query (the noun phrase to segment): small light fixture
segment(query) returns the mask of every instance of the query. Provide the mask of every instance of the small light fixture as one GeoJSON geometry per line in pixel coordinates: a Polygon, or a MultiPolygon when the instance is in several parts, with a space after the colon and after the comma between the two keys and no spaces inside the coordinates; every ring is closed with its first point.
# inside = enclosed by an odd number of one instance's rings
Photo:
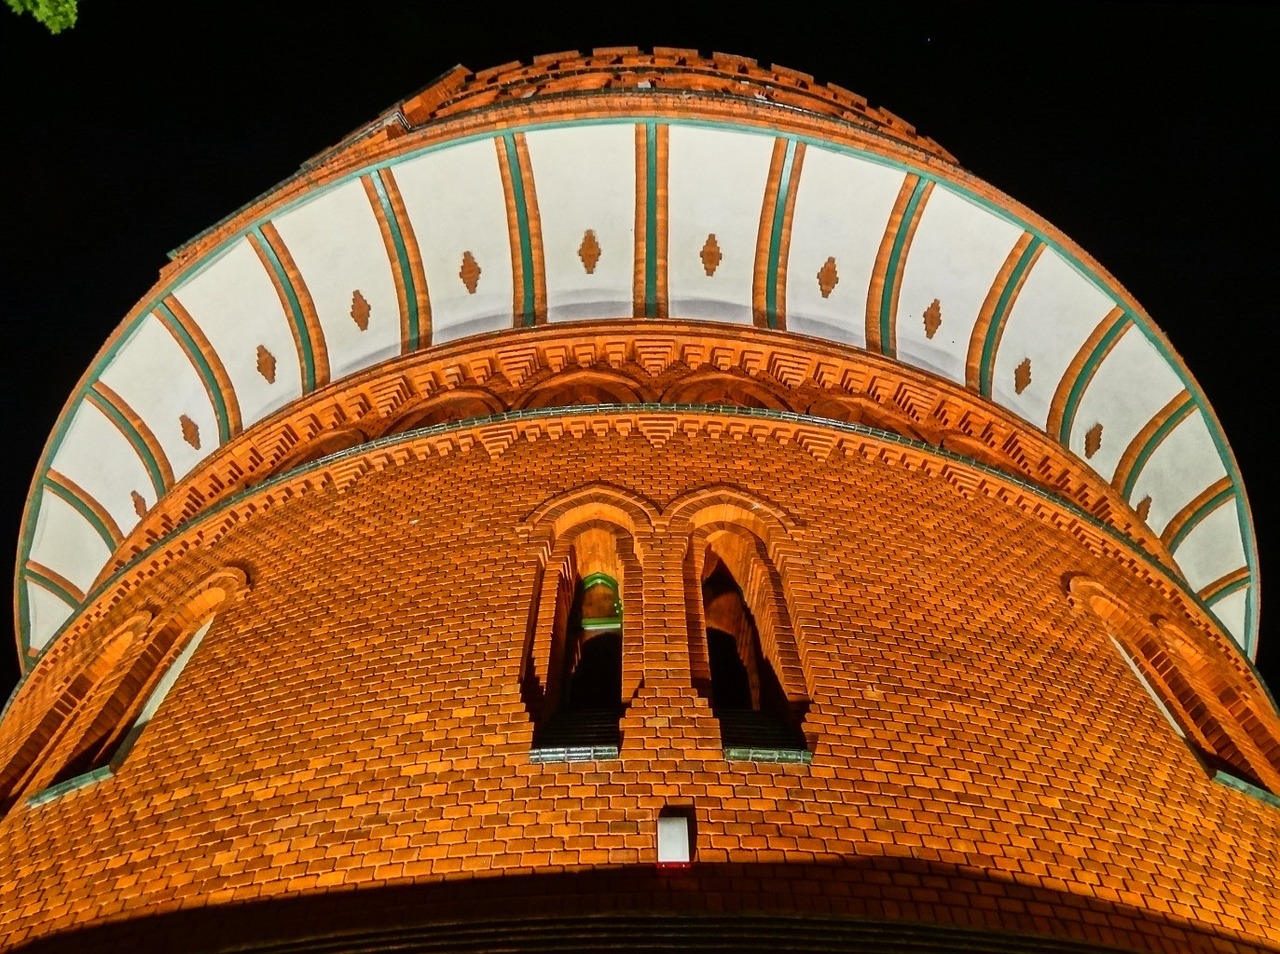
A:
{"type": "Polygon", "coordinates": [[[657,866],[662,869],[685,869],[690,868],[693,856],[695,840],[692,808],[667,806],[660,810],[657,821],[657,866]]]}

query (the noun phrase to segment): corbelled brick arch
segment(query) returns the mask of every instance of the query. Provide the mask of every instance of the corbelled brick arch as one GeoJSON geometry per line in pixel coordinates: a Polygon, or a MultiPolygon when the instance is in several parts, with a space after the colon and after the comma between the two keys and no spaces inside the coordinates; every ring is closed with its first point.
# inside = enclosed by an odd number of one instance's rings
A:
{"type": "MultiPolygon", "coordinates": [[[[181,483],[132,533],[118,553],[136,555],[141,541],[153,542],[210,503],[288,467],[290,456],[328,432],[356,426],[373,437],[464,419],[492,416],[519,406],[528,388],[556,388],[550,383],[560,375],[577,375],[583,360],[599,375],[602,362],[623,375],[617,386],[634,388],[643,398],[654,392],[659,400],[709,362],[717,370],[738,369],[732,380],[748,383],[756,393],[768,392],[771,406],[795,407],[812,416],[866,425],[936,446],[947,438],[970,441],[961,451],[1064,495],[1125,532],[1166,565],[1173,564],[1165,546],[1133,512],[1118,502],[1107,484],[1073,464],[1069,454],[964,392],[870,357],[810,346],[807,354],[772,338],[739,332],[730,337],[708,329],[693,338],[614,325],[612,332],[544,331],[535,347],[520,344],[455,346],[441,355],[429,352],[329,388],[279,414],[211,457],[206,469],[181,483]]],[[[560,397],[572,404],[575,391],[567,386],[560,397]]],[[[119,555],[108,567],[113,571],[123,564],[119,555]]]]}
{"type": "Polygon", "coordinates": [[[645,647],[642,625],[645,603],[644,566],[653,530],[654,506],[637,495],[615,487],[600,484],[583,487],[548,500],[524,521],[521,534],[537,552],[536,578],[522,660],[521,685],[525,701],[535,722],[541,727],[554,714],[565,689],[561,684],[570,608],[582,577],[605,572],[618,590],[623,607],[620,692],[619,706],[628,704],[644,679],[645,647]],[[583,542],[593,537],[605,538],[611,543],[605,560],[586,558],[578,551],[583,542]]]}

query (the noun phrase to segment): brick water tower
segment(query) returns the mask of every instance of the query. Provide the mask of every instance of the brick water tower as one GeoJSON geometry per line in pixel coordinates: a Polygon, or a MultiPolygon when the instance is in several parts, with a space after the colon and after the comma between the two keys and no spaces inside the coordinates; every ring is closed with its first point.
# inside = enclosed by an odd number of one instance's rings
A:
{"type": "Polygon", "coordinates": [[[189,243],[101,349],[54,426],[27,501],[15,590],[23,678],[0,720],[0,947],[26,951],[734,950],[1274,952],[1280,939],[1280,718],[1256,672],[1258,576],[1250,513],[1236,463],[1204,394],[1141,306],[1088,254],[1035,213],[965,172],[941,146],[850,92],[736,57],[610,49],[473,73],[459,68],[305,165],[297,175],[189,243]]]}

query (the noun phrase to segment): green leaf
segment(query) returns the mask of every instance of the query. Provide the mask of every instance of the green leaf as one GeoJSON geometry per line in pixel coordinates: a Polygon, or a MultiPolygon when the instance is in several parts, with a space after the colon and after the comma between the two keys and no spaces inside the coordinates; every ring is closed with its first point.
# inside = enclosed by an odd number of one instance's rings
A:
{"type": "Polygon", "coordinates": [[[74,26],[77,18],[77,0],[4,0],[15,13],[29,13],[55,34],[63,30],[74,26]]]}

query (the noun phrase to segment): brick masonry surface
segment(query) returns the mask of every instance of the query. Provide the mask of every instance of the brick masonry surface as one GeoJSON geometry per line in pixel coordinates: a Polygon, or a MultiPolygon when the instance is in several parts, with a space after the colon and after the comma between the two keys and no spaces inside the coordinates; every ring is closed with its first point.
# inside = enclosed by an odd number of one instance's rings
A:
{"type": "Polygon", "coordinates": [[[11,948],[87,925],[222,910],[187,941],[191,950],[232,937],[235,910],[321,932],[333,913],[394,896],[402,909],[463,915],[616,911],[763,912],[875,918],[1072,939],[1145,951],[1254,951],[1280,947],[1280,809],[1214,782],[1137,683],[1098,619],[1068,597],[1064,580],[1084,571],[1143,613],[1180,616],[1163,595],[1071,535],[991,496],[966,496],[939,476],[857,456],[817,457],[794,442],[672,433],[663,439],[602,427],[504,447],[416,457],[261,508],[214,542],[188,550],[123,600],[98,629],[107,631],[141,608],[157,613],[204,575],[227,565],[244,570],[252,588],[221,612],[169,697],[116,774],[34,807],[20,801],[0,823],[0,946],[11,948]],[[521,694],[521,670],[544,549],[526,522],[545,503],[587,484],[605,484],[649,501],[655,513],[697,489],[727,485],[789,517],[791,554],[783,578],[810,707],[803,727],[814,751],[811,765],[725,762],[709,705],[692,687],[681,565],[690,536],[674,525],[637,535],[643,607],[624,607],[624,640],[644,671],[624,718],[619,759],[531,764],[532,723],[521,694]],[[668,804],[691,809],[696,823],[696,861],[687,872],[655,874],[656,813],[668,804]]]}

